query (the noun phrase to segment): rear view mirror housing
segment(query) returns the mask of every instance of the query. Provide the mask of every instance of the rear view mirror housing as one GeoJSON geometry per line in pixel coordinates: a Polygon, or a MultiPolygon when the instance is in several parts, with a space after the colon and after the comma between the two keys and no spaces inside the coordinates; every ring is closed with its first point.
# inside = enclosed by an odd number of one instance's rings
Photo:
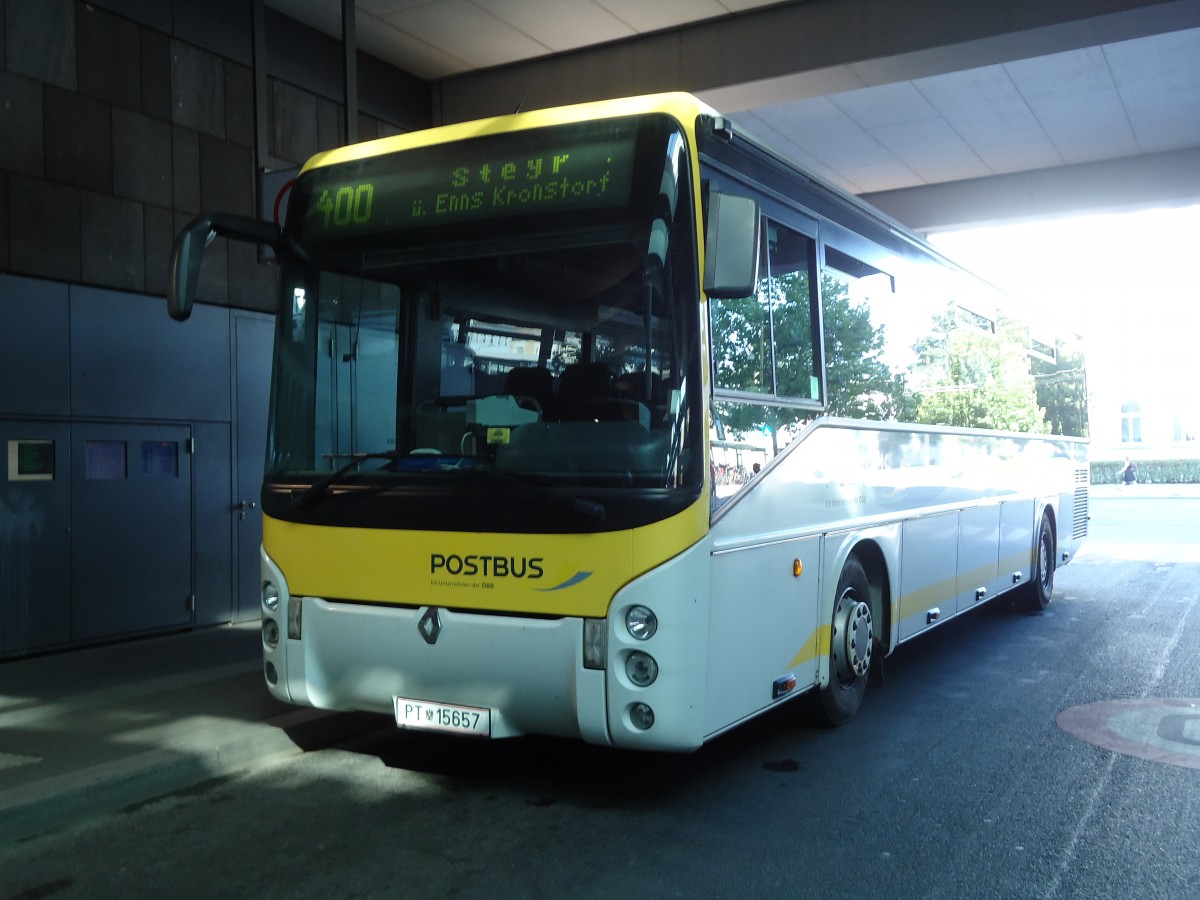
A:
{"type": "Polygon", "coordinates": [[[176,236],[172,249],[167,296],[168,313],[174,320],[183,321],[190,316],[195,299],[204,250],[214,237],[220,236],[278,248],[281,232],[277,225],[259,219],[231,214],[202,214],[191,221],[176,236]]]}
{"type": "Polygon", "coordinates": [[[752,295],[757,288],[760,244],[759,210],[757,203],[751,198],[726,194],[713,190],[706,194],[704,292],[711,298],[739,298],[752,295]]]}

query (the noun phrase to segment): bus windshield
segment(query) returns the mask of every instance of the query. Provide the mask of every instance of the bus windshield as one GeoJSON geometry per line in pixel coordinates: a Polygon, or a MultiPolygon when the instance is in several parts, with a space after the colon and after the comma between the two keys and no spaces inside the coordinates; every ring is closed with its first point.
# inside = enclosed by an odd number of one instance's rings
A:
{"type": "MultiPolygon", "coordinates": [[[[621,509],[608,528],[655,518],[698,496],[702,478],[696,229],[686,143],[677,125],[662,115],[525,130],[379,155],[311,169],[301,176],[291,198],[286,229],[292,251],[283,251],[266,484],[303,490],[301,508],[325,505],[329,495],[369,495],[400,510],[407,499],[435,497],[440,488],[462,495],[464,482],[516,496],[591,498],[577,510],[621,509]]],[[[511,530],[531,530],[542,510],[534,499],[529,519],[508,515],[511,530]]]]}

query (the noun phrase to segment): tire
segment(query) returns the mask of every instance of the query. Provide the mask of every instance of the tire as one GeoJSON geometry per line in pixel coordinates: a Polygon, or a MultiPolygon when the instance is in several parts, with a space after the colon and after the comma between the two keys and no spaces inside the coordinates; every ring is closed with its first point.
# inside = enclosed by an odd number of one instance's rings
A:
{"type": "Polygon", "coordinates": [[[1040,522],[1034,553],[1033,576],[1030,582],[1021,588],[1019,603],[1027,612],[1041,612],[1050,604],[1054,585],[1055,561],[1055,537],[1048,518],[1044,515],[1040,522]]]}
{"type": "Polygon", "coordinates": [[[828,666],[830,675],[828,684],[818,688],[815,707],[819,719],[827,725],[836,726],[848,721],[857,711],[865,694],[874,651],[874,633],[870,601],[869,583],[860,560],[852,554],[844,565],[837,587],[831,624],[828,666]]]}

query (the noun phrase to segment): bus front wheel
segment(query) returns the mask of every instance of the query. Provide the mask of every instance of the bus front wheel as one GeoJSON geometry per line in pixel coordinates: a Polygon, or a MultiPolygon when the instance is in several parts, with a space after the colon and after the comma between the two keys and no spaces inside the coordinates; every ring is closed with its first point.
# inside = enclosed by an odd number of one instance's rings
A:
{"type": "Polygon", "coordinates": [[[828,656],[829,681],[817,691],[817,706],[820,717],[827,724],[836,726],[850,719],[857,711],[865,693],[874,647],[874,632],[870,601],[869,581],[859,559],[852,555],[847,559],[840,576],[834,601],[828,656]]]}

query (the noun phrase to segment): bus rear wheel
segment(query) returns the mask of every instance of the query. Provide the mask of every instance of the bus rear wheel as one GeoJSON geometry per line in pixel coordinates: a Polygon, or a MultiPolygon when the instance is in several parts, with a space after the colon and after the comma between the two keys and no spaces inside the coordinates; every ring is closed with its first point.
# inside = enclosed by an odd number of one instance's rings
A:
{"type": "Polygon", "coordinates": [[[847,559],[838,582],[831,625],[828,665],[829,671],[828,683],[817,690],[817,710],[822,721],[831,726],[839,725],[853,717],[861,704],[866,688],[874,650],[874,629],[870,603],[869,581],[859,559],[852,555],[847,559]]]}
{"type": "Polygon", "coordinates": [[[1051,601],[1054,584],[1055,562],[1055,546],[1053,530],[1047,517],[1043,516],[1040,522],[1037,541],[1034,550],[1033,577],[1031,581],[1023,587],[1020,599],[1021,604],[1027,611],[1034,612],[1044,611],[1051,601]]]}

